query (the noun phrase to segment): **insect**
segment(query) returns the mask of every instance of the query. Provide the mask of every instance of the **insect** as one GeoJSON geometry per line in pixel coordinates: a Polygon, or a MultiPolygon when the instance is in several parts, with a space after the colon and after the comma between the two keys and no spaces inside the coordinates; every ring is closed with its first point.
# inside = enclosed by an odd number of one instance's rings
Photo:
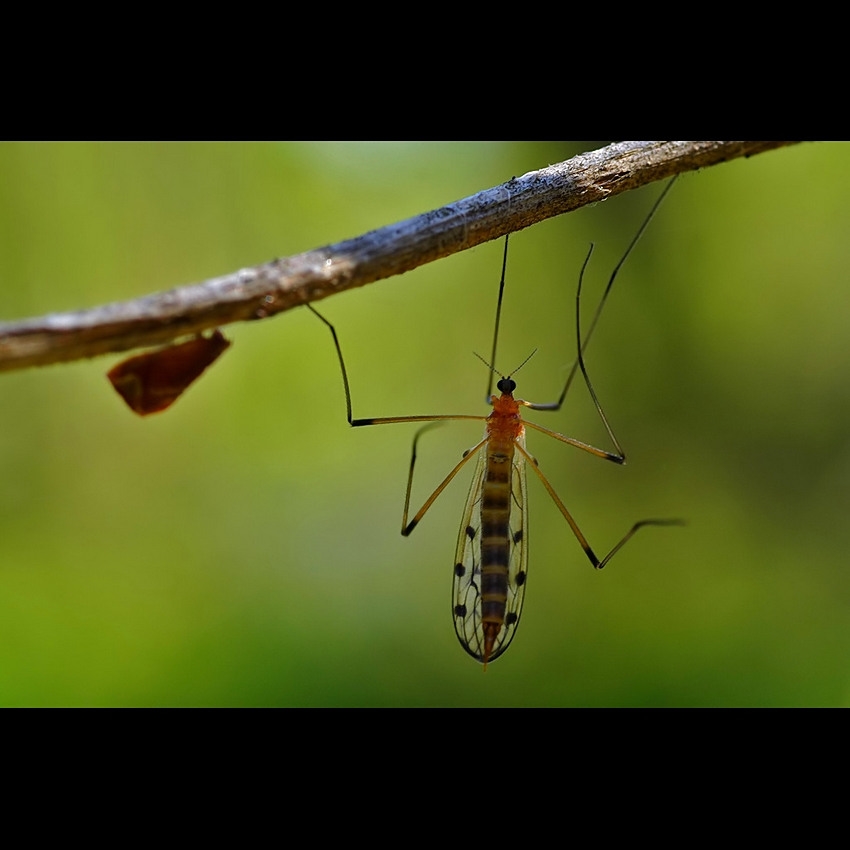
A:
{"type": "Polygon", "coordinates": [[[592,243],[579,273],[575,318],[577,355],[557,402],[536,403],[513,397],[517,386],[513,376],[529,361],[534,351],[511,373],[504,375],[494,369],[508,253],[508,236],[505,241],[491,358],[489,362],[477,355],[489,369],[487,400],[494,407],[489,416],[467,415],[425,415],[354,419],[348,378],[339,340],[333,325],[309,304],[308,308],[330,329],[339,359],[344,385],[348,422],[353,427],[395,423],[427,422],[414,436],[403,514],[401,535],[408,536],[451,481],[473,459],[477,460],[459,531],[453,570],[452,613],[457,638],[466,652],[485,666],[504,653],[516,632],[522,610],[526,585],[528,558],[528,506],[525,467],[529,467],[553,499],[594,568],[601,570],[641,527],[681,525],[681,519],[646,519],[636,522],[604,557],[598,558],[562,500],[526,448],[525,433],[528,428],[606,460],[623,465],[626,456],[610,426],[590,380],[583,355],[617,275],[671,187],[672,179],[658,198],[611,275],[586,334],[582,340],[580,305],[583,278],[593,250],[592,243]],[[485,422],[485,436],[466,452],[409,522],[408,517],[418,441],[424,431],[444,421],[473,420],[485,422]],[[592,400],[615,451],[607,451],[522,419],[520,408],[542,411],[559,411],[578,370],[582,375],[592,400]],[[491,394],[494,374],[499,395],[491,394]]]}

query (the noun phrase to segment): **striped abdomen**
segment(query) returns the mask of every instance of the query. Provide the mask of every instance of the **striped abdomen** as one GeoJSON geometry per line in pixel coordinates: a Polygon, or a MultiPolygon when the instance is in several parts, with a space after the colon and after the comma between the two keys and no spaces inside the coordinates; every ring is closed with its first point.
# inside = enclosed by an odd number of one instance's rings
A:
{"type": "Polygon", "coordinates": [[[493,647],[504,622],[508,593],[508,570],[512,545],[510,522],[512,499],[512,480],[513,460],[515,451],[513,439],[496,443],[492,437],[487,449],[487,465],[483,483],[480,509],[481,527],[481,616],[484,633],[484,655],[485,663],[492,653],[493,647]]]}

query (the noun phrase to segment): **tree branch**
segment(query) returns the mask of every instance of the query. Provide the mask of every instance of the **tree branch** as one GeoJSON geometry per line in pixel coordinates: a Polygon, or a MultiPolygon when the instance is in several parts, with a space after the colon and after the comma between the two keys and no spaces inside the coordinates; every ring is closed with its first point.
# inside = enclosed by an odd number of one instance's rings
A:
{"type": "Polygon", "coordinates": [[[0,372],[168,343],[179,337],[235,322],[264,319],[297,306],[406,271],[553,217],[672,175],[787,145],[792,142],[622,142],[519,177],[444,207],[351,239],[283,259],[279,259],[217,278],[140,298],[83,310],[0,324],[0,372]]]}

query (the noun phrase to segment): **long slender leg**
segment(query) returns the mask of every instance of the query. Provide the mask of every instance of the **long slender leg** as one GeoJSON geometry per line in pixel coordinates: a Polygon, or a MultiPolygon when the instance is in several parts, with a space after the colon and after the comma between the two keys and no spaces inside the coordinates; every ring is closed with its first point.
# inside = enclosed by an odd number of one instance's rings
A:
{"type": "Polygon", "coordinates": [[[602,569],[611,559],[641,527],[653,525],[660,526],[685,525],[684,521],[677,519],[647,519],[636,522],[617,544],[601,559],[599,559],[578,526],[576,522],[546,477],[539,468],[536,461],[523,446],[517,444],[516,448],[525,458],[529,463],[532,469],[539,478],[567,522],[592,565],[597,569],[602,569]]]}
{"type": "Polygon", "coordinates": [[[489,403],[491,395],[493,383],[493,376],[495,369],[497,346],[503,297],[508,249],[509,234],[506,234],[505,241],[502,267],[494,328],[494,334],[490,360],[487,364],[490,368],[488,383],[487,393],[485,397],[485,402],[489,403]]]}
{"type": "Polygon", "coordinates": [[[432,415],[353,419],[350,386],[339,341],[334,326],[308,303],[307,306],[330,330],[338,356],[343,379],[346,401],[347,422],[354,427],[381,424],[389,424],[411,422],[424,422],[431,423],[417,431],[414,437],[404,506],[401,534],[407,537],[416,526],[436,499],[460,470],[481,447],[487,442],[486,438],[472,449],[465,453],[461,460],[431,495],[408,524],[409,505],[419,437],[426,430],[443,421],[450,420],[464,420],[485,421],[487,417],[468,415],[432,415]]]}
{"type": "Polygon", "coordinates": [[[333,339],[339,362],[343,379],[346,402],[346,414],[348,423],[354,427],[382,424],[413,422],[427,422],[447,420],[465,420],[484,421],[486,417],[471,415],[422,415],[391,417],[366,418],[354,419],[352,415],[352,405],[349,381],[340,344],[334,326],[309,303],[304,305],[322,321],[329,329],[333,339]]]}
{"type": "Polygon", "coordinates": [[[327,326],[331,333],[338,357],[342,374],[346,403],[346,413],[348,423],[353,426],[355,424],[352,418],[352,408],[350,387],[342,353],[338,338],[334,326],[308,302],[305,306],[321,321],[327,326]]]}
{"type": "Polygon", "coordinates": [[[602,459],[608,460],[621,465],[625,462],[625,457],[620,454],[615,454],[551,430],[524,419],[524,424],[526,428],[531,428],[537,431],[560,441],[578,448],[602,459]]]}
{"type": "MultiPolygon", "coordinates": [[[[611,453],[529,422],[526,426],[599,457],[620,464],[625,464],[626,456],[609,423],[591,382],[584,359],[584,351],[595,329],[614,282],[619,271],[643,234],[676,178],[672,178],[655,203],[612,273],[586,335],[582,339],[580,304],[584,274],[593,250],[591,245],[580,272],[576,296],[576,309],[575,313],[577,356],[558,401],[548,404],[538,404],[521,401],[523,405],[536,410],[558,410],[562,406],[576,372],[580,369],[591,398],[615,450],[611,453]]],[[[535,462],[522,446],[517,448],[531,461],[531,465],[571,528],[587,556],[595,568],[602,569],[608,562],[640,528],[650,525],[685,525],[681,519],[649,519],[638,521],[601,560],[595,554],[573,518],[535,462]]]]}
{"type": "Polygon", "coordinates": [[[590,392],[613,443],[617,447],[617,442],[603,413],[590,383],[584,363],[583,354],[593,334],[617,276],[620,270],[646,230],[666,196],[678,177],[673,177],[666,185],[612,272],[583,341],[581,336],[580,301],[584,273],[591,257],[594,245],[591,245],[580,272],[576,298],[576,323],[578,352],[576,360],[572,366],[558,400],[554,402],[529,405],[532,409],[558,411],[563,404],[577,371],[581,369],[590,392]]]}
{"type": "Polygon", "coordinates": [[[414,439],[406,493],[401,532],[403,536],[409,536],[414,529],[437,498],[456,475],[478,452],[488,441],[487,436],[471,449],[465,452],[462,458],[433,492],[408,524],[407,520],[412,483],[416,458],[416,449],[418,438],[429,426],[418,430],[414,439]]]}

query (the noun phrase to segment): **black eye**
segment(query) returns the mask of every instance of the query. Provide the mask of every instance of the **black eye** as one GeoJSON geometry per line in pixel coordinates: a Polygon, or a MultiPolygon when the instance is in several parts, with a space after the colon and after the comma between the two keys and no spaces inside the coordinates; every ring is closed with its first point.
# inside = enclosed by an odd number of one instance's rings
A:
{"type": "Polygon", "coordinates": [[[513,393],[516,388],[516,383],[510,378],[501,378],[497,384],[498,390],[504,394],[509,394],[513,393]]]}

